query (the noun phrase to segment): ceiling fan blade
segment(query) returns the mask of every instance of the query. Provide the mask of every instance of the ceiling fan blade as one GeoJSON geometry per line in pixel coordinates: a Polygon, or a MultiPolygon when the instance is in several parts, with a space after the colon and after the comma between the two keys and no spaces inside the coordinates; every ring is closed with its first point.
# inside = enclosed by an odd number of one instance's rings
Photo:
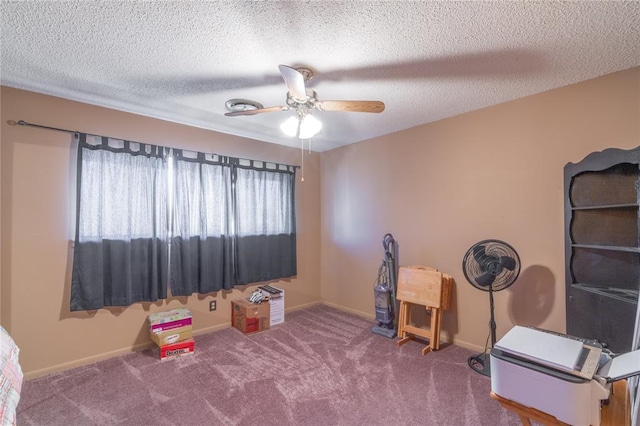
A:
{"type": "Polygon", "coordinates": [[[479,276],[475,279],[478,284],[479,285],[484,287],[489,286],[493,283],[496,277],[495,275],[490,272],[485,272],[485,273],[479,276]]]}
{"type": "Polygon", "coordinates": [[[379,113],[385,110],[385,104],[380,101],[317,101],[314,105],[315,108],[322,111],[345,111],[356,112],[379,113]]]}
{"type": "Polygon", "coordinates": [[[235,116],[250,115],[254,115],[262,113],[282,111],[288,110],[290,108],[287,106],[275,106],[271,107],[256,109],[252,109],[237,111],[229,112],[225,113],[225,116],[235,116]]]}
{"type": "Polygon", "coordinates": [[[284,65],[279,65],[279,69],[286,84],[290,95],[293,99],[302,103],[306,102],[307,98],[304,76],[300,72],[294,68],[284,65]]]}

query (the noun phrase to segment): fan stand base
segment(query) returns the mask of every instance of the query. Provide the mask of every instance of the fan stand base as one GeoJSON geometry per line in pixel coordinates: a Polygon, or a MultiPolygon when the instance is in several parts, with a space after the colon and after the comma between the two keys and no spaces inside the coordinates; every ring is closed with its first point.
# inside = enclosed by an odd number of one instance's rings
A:
{"type": "Polygon", "coordinates": [[[484,353],[475,355],[468,358],[468,364],[470,368],[477,372],[486,376],[491,376],[490,355],[489,353],[484,353]]]}

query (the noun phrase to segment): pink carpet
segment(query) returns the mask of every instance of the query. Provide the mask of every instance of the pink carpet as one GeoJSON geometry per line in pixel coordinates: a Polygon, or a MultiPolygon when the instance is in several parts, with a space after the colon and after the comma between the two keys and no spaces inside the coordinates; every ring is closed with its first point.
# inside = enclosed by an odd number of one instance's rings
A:
{"type": "Polygon", "coordinates": [[[381,425],[520,425],[518,417],[500,407],[490,396],[490,379],[471,370],[466,363],[471,351],[451,345],[442,345],[439,351],[421,355],[422,343],[410,342],[398,349],[395,341],[370,333],[371,321],[321,305],[288,314],[284,323],[264,332],[247,336],[232,328],[195,337],[195,354],[164,361],[159,360],[158,348],[130,354],[25,382],[18,408],[18,425],[381,425]]]}

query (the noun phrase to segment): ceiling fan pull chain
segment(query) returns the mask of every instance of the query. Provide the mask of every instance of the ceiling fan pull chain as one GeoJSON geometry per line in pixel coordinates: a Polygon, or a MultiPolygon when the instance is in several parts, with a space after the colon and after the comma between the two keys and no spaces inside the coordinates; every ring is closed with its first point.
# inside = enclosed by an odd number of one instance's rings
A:
{"type": "Polygon", "coordinates": [[[304,140],[302,139],[300,139],[301,143],[301,182],[304,183],[304,140]]]}

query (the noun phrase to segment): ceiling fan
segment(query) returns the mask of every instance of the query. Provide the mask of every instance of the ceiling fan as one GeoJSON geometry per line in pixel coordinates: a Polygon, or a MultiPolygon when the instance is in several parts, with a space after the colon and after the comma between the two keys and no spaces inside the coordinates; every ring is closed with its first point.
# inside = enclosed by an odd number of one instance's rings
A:
{"type": "Polygon", "coordinates": [[[253,115],[263,113],[291,110],[295,110],[298,127],[297,131],[294,135],[302,136],[299,126],[313,109],[321,111],[338,111],[380,113],[386,108],[382,101],[360,101],[338,100],[322,101],[318,100],[316,92],[306,87],[306,83],[313,77],[313,73],[309,68],[301,67],[292,67],[285,65],[279,65],[279,69],[288,90],[286,98],[286,105],[279,106],[265,107],[260,103],[244,99],[232,99],[226,102],[226,107],[229,111],[224,116],[253,115]]]}

